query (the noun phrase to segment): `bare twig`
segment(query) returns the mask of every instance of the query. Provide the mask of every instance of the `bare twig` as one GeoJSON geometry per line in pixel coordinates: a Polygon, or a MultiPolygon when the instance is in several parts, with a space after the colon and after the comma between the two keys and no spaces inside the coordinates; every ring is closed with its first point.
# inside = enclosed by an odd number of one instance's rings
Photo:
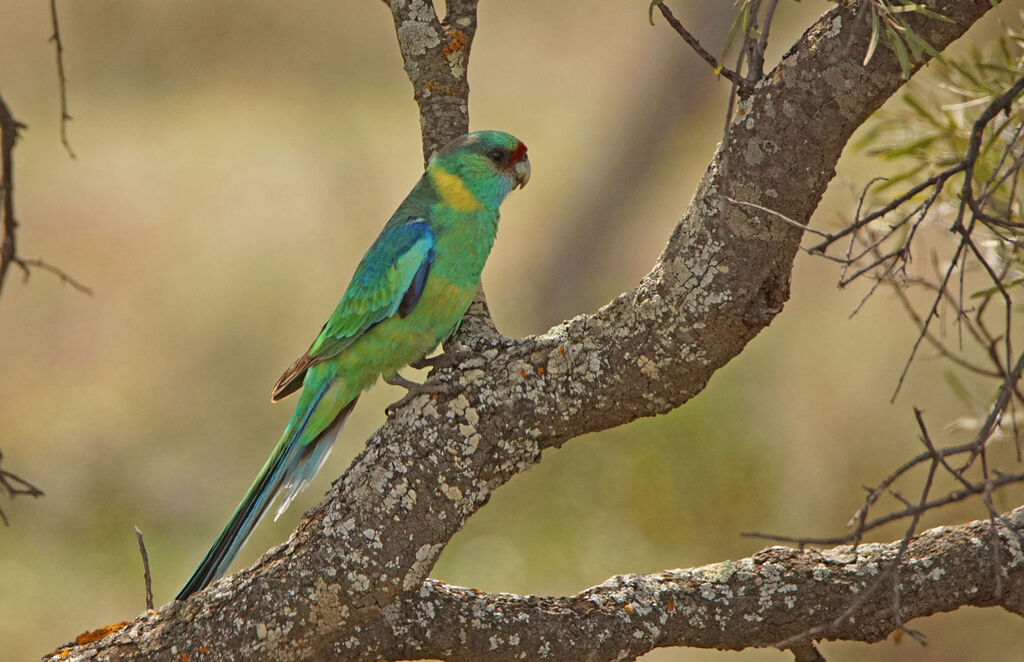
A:
{"type": "Polygon", "coordinates": [[[764,15],[763,23],[757,43],[756,50],[758,57],[756,70],[753,62],[751,62],[749,75],[756,76],[757,81],[763,77],[764,56],[767,49],[767,44],[771,25],[774,14],[777,8],[778,0],[769,0],[764,15]]]}
{"type": "Polygon", "coordinates": [[[725,195],[725,199],[732,204],[753,209],[767,213],[777,218],[787,224],[803,232],[807,232],[822,237],[830,237],[827,233],[811,228],[792,219],[779,212],[755,203],[737,200],[725,195]]]}
{"type": "Polygon", "coordinates": [[[63,45],[60,33],[56,0],[50,0],[50,9],[53,32],[50,38],[55,44],[57,71],[59,85],[61,113],[60,130],[61,141],[71,159],[77,158],[70,145],[67,135],[67,124],[72,118],[68,111],[66,87],[66,78],[63,57],[63,45]]]}
{"type": "Polygon", "coordinates": [[[734,84],[744,89],[748,86],[748,82],[740,74],[721,65],[714,56],[705,49],[700,43],[682,24],[674,15],[664,2],[658,2],[654,5],[658,8],[669,24],[683,39],[705,62],[709,64],[717,75],[721,75],[734,84]]]}
{"type": "MultiPolygon", "coordinates": [[[[44,492],[34,485],[17,475],[5,470],[0,469],[0,491],[5,492],[11,498],[20,495],[25,495],[35,497],[43,496],[44,492]]],[[[5,526],[9,526],[9,522],[4,511],[0,508],[0,520],[2,520],[5,526]]],[[[2,453],[0,453],[0,461],[2,461],[2,453]]]]}
{"type": "Polygon", "coordinates": [[[24,280],[28,280],[32,268],[38,268],[56,275],[61,281],[86,294],[92,295],[92,290],[63,270],[37,258],[24,258],[19,256],[17,248],[16,231],[18,224],[15,216],[13,195],[14,185],[13,150],[20,132],[26,126],[15,119],[1,96],[0,99],[0,290],[11,265],[17,265],[23,272],[24,280]]]}
{"type": "Polygon", "coordinates": [[[85,294],[91,296],[94,294],[93,290],[71,276],[65,271],[42,260],[37,258],[26,259],[22,258],[15,258],[15,262],[23,272],[23,281],[28,281],[31,268],[38,268],[55,275],[64,283],[85,294]]]}
{"type": "Polygon", "coordinates": [[[134,528],[143,564],[144,570],[145,593],[146,599],[146,606],[148,610],[154,610],[154,605],[151,581],[151,576],[148,557],[143,538],[143,535],[137,524],[134,528]]]}

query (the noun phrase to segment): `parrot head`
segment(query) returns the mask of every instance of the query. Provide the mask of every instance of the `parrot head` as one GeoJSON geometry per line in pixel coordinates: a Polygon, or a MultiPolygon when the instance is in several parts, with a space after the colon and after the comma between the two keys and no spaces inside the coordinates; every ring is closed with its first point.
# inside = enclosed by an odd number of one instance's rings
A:
{"type": "Polygon", "coordinates": [[[450,142],[433,157],[428,166],[428,171],[440,169],[456,177],[475,199],[485,206],[496,209],[511,190],[525,186],[529,180],[531,170],[526,145],[513,136],[500,131],[484,130],[466,134],[450,142]]]}

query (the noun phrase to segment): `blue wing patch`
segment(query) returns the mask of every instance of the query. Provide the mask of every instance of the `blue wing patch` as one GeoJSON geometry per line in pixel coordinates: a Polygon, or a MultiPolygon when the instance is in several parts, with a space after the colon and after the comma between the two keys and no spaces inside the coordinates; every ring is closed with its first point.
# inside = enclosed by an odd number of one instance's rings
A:
{"type": "Polygon", "coordinates": [[[415,307],[419,301],[422,295],[424,286],[430,271],[434,255],[434,251],[431,247],[427,253],[426,257],[421,264],[415,275],[398,308],[397,312],[401,318],[405,318],[415,307]]]}

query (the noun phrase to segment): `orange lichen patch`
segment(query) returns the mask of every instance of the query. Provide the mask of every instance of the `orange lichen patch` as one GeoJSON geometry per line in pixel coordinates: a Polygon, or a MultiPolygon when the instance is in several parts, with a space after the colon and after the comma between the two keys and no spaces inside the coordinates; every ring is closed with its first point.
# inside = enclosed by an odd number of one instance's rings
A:
{"type": "Polygon", "coordinates": [[[199,649],[200,654],[206,654],[208,651],[208,649],[204,646],[200,646],[199,649]]]}
{"type": "Polygon", "coordinates": [[[449,32],[451,38],[448,44],[442,49],[442,53],[447,57],[454,53],[465,51],[468,42],[466,36],[461,30],[454,29],[449,32]]]}
{"type": "Polygon", "coordinates": [[[185,653],[180,653],[178,657],[179,662],[189,662],[189,656],[185,653]]]}
{"type": "Polygon", "coordinates": [[[519,373],[522,378],[525,378],[527,375],[525,369],[520,368],[519,371],[519,373]]]}
{"type": "Polygon", "coordinates": [[[635,613],[631,605],[627,604],[623,606],[625,607],[624,608],[627,613],[631,614],[635,613]]]}
{"type": "Polygon", "coordinates": [[[438,92],[448,95],[452,95],[452,90],[451,86],[442,84],[433,80],[426,80],[423,85],[425,89],[433,93],[438,92]]]}
{"type": "Polygon", "coordinates": [[[540,366],[536,368],[536,373],[538,376],[542,376],[544,374],[545,370],[544,366],[540,366]]]}
{"type": "Polygon", "coordinates": [[[83,645],[93,643],[102,639],[110,634],[119,630],[129,625],[132,621],[124,621],[106,626],[101,628],[83,633],[77,636],[74,642],[77,645],[83,645]]]}
{"type": "Polygon", "coordinates": [[[675,606],[674,602],[670,601],[669,601],[666,606],[667,610],[671,612],[675,610],[675,606]]]}
{"type": "Polygon", "coordinates": [[[559,346],[558,351],[560,355],[564,355],[565,351],[565,350],[564,346],[559,346]]]}

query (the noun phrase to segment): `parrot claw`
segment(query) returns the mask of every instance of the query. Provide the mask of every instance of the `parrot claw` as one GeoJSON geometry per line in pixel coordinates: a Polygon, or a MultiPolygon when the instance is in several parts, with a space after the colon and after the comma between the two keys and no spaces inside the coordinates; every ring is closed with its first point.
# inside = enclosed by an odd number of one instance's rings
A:
{"type": "Polygon", "coordinates": [[[408,392],[400,399],[392,403],[385,408],[386,415],[389,416],[412,400],[421,395],[428,394],[446,394],[451,392],[450,385],[445,383],[428,381],[422,384],[411,381],[396,373],[394,375],[381,377],[386,383],[406,388],[408,392]]]}
{"type": "Polygon", "coordinates": [[[465,361],[476,358],[485,359],[486,357],[481,353],[468,349],[461,349],[457,350],[451,350],[432,357],[420,359],[409,364],[413,368],[418,369],[429,368],[439,370],[455,367],[465,361]]]}

